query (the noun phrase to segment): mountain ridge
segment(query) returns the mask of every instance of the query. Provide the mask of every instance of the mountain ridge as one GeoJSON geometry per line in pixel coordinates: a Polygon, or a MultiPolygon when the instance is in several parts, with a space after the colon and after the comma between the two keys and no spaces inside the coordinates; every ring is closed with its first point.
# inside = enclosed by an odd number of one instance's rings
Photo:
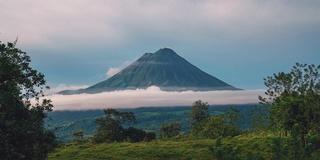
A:
{"type": "Polygon", "coordinates": [[[145,89],[151,86],[155,86],[159,87],[162,91],[184,91],[188,90],[197,91],[224,90],[240,90],[201,70],[186,60],[171,49],[167,48],[163,48],[153,53],[145,53],[138,59],[130,65],[108,79],[104,81],[98,83],[87,88],[74,91],[67,90],[59,92],[61,94],[95,93],[109,91],[122,90],[145,89]]]}

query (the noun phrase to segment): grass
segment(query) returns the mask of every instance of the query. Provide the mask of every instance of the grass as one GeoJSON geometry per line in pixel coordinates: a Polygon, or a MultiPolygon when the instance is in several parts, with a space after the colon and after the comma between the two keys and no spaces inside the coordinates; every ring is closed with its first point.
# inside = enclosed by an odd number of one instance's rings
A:
{"type": "MultiPolygon", "coordinates": [[[[127,142],[105,144],[107,143],[97,144],[88,143],[76,145],[75,144],[65,145],[58,148],[52,153],[49,154],[49,160],[58,160],[62,159],[66,160],[70,159],[87,160],[99,160],[103,159],[122,160],[124,159],[129,160],[151,160],[175,159],[179,160],[208,159],[217,159],[214,150],[218,150],[216,144],[216,140],[208,139],[195,140],[197,139],[183,138],[185,139],[164,141],[157,140],[150,142],[131,143],[127,142]]],[[[235,137],[222,139],[223,146],[231,146],[234,151],[238,152],[238,155],[242,160],[249,156],[257,157],[257,155],[271,160],[272,155],[269,148],[270,140],[271,135],[265,135],[263,136],[252,133],[248,133],[235,137]]]]}
{"type": "Polygon", "coordinates": [[[111,159],[116,160],[129,159],[133,160],[137,159],[141,160],[146,159],[160,159],[190,159],[197,158],[208,159],[208,153],[209,151],[207,145],[211,145],[215,143],[211,140],[207,141],[187,142],[164,141],[160,142],[156,141],[147,143],[148,142],[136,143],[127,143],[129,142],[106,144],[95,144],[95,145],[88,143],[80,145],[73,145],[59,148],[53,153],[49,154],[49,159],[87,159],[93,159],[91,160],[100,159],[111,159]]]}

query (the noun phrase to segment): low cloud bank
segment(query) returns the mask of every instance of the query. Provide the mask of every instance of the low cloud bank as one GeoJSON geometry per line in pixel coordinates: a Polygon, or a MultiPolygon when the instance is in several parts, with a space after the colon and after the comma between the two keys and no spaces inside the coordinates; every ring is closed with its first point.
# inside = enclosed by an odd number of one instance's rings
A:
{"type": "Polygon", "coordinates": [[[253,90],[231,91],[218,91],[196,92],[192,91],[178,92],[170,92],[162,91],[157,87],[152,86],[146,89],[130,90],[109,92],[105,92],[96,94],[88,94],[66,95],[60,95],[56,94],[45,97],[53,100],[54,110],[83,110],[94,109],[117,108],[130,108],[160,106],[191,106],[193,102],[197,100],[201,100],[207,102],[211,105],[232,104],[241,104],[258,103],[258,96],[264,94],[264,90],[253,90]]]}
{"type": "Polygon", "coordinates": [[[88,87],[90,86],[84,85],[79,86],[75,85],[71,85],[61,84],[57,86],[57,87],[49,89],[50,90],[45,90],[45,95],[51,95],[64,90],[74,90],[83,89],[88,87]]]}

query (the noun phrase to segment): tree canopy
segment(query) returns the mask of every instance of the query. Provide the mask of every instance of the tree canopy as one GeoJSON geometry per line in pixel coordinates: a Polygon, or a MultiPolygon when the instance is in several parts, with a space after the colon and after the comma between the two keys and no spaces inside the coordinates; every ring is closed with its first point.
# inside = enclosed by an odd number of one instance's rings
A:
{"type": "Polygon", "coordinates": [[[278,130],[280,135],[286,135],[288,131],[291,131],[294,126],[299,128],[297,130],[301,138],[301,140],[306,141],[308,134],[319,133],[320,129],[320,73],[319,75],[320,66],[301,64],[297,63],[289,73],[280,72],[271,76],[270,76],[265,79],[265,84],[268,89],[266,93],[266,97],[259,96],[261,103],[267,108],[270,113],[270,121],[278,130]]]}
{"type": "Polygon", "coordinates": [[[207,102],[203,102],[200,100],[196,101],[195,101],[192,106],[190,116],[190,128],[191,132],[193,135],[197,135],[198,134],[200,130],[202,130],[205,124],[210,117],[209,110],[209,105],[207,102]]]}
{"type": "Polygon", "coordinates": [[[147,141],[151,141],[153,137],[150,133],[147,134],[146,132],[141,129],[137,129],[133,127],[125,128],[123,128],[122,123],[126,123],[124,122],[131,123],[129,122],[134,123],[137,121],[133,112],[120,112],[114,109],[110,108],[104,110],[105,116],[100,118],[95,119],[97,124],[98,124],[97,129],[97,131],[92,140],[96,143],[101,143],[105,142],[108,143],[117,142],[121,142],[125,140],[129,140],[131,142],[139,142],[146,139],[147,141]]]}
{"type": "Polygon", "coordinates": [[[44,75],[33,69],[28,65],[31,61],[30,57],[24,52],[16,47],[16,42],[4,44],[0,40],[0,120],[0,159],[45,159],[48,152],[56,145],[54,133],[44,128],[44,119],[47,117],[46,112],[51,111],[53,106],[50,99],[39,99],[44,96],[43,91],[44,88],[50,88],[45,85],[44,75]],[[31,103],[31,99],[35,101],[35,103],[31,103]]]}
{"type": "Polygon", "coordinates": [[[177,122],[171,122],[173,123],[168,123],[162,124],[160,128],[159,129],[160,137],[165,139],[166,138],[171,138],[178,135],[180,133],[181,127],[181,123],[177,122]]]}

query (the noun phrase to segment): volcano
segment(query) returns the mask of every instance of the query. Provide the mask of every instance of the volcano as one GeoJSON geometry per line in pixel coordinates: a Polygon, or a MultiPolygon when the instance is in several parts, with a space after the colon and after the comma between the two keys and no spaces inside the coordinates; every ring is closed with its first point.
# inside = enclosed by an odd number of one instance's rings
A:
{"type": "Polygon", "coordinates": [[[118,73],[106,80],[84,89],[77,90],[73,91],[69,90],[61,91],[60,94],[68,94],[91,93],[96,93],[110,91],[122,90],[126,90],[145,89],[151,86],[155,86],[159,87],[162,91],[185,91],[189,90],[196,91],[227,90],[239,90],[238,88],[234,87],[203,71],[198,68],[180,56],[175,52],[171,49],[167,48],[163,48],[153,53],[146,53],[141,57],[133,63],[118,73]]]}

